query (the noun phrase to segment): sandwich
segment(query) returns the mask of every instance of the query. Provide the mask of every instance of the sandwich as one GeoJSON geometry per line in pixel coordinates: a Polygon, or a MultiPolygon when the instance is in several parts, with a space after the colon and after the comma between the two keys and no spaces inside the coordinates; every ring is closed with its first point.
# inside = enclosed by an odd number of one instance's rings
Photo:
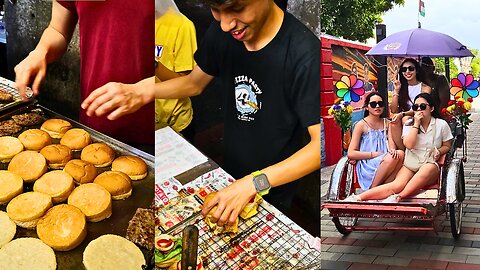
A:
{"type": "Polygon", "coordinates": [[[2,136],[4,137],[0,137],[0,162],[2,163],[6,163],[10,162],[13,157],[22,151],[23,151],[24,147],[20,140],[18,138],[9,136],[2,136]]]}
{"type": "Polygon", "coordinates": [[[46,146],[52,144],[52,140],[50,136],[47,132],[44,131],[39,129],[28,129],[20,134],[18,138],[21,142],[27,151],[28,150],[39,151],[46,146]]]}
{"type": "Polygon", "coordinates": [[[57,251],[68,251],[73,249],[79,245],[85,238],[87,233],[87,228],[85,215],[76,207],[66,204],[60,204],[49,209],[45,215],[40,219],[37,225],[37,235],[43,242],[52,248],[57,251]]]}
{"type": "Polygon", "coordinates": [[[122,200],[128,198],[132,193],[132,185],[129,176],[122,172],[106,171],[97,176],[93,182],[102,186],[111,194],[113,200],[122,200]]]}
{"type": "Polygon", "coordinates": [[[21,194],[16,197],[9,202],[7,206],[6,211],[10,219],[15,222],[19,226],[28,229],[34,229],[36,226],[40,218],[45,214],[47,210],[51,208],[53,204],[50,196],[42,193],[33,191],[21,194]]]}
{"type": "Polygon", "coordinates": [[[68,204],[76,207],[80,209],[84,214],[89,222],[97,222],[107,218],[111,216],[112,212],[112,202],[110,193],[106,189],[100,185],[93,183],[89,183],[78,186],[76,189],[75,188],[68,198],[68,204]]]}
{"type": "Polygon", "coordinates": [[[49,168],[54,169],[63,169],[69,160],[70,161],[72,158],[72,152],[70,148],[66,146],[59,144],[53,144],[47,146],[40,150],[40,154],[42,154],[45,158],[47,162],[49,168]]]}
{"type": "Polygon", "coordinates": [[[91,143],[91,137],[89,133],[83,129],[78,128],[74,128],[69,130],[68,130],[60,140],[60,144],[68,147],[73,150],[81,150],[85,147],[91,143]]]}
{"type": "Polygon", "coordinates": [[[97,176],[97,171],[96,167],[92,164],[88,162],[78,159],[73,159],[68,162],[65,166],[63,170],[65,172],[72,176],[74,181],[77,185],[94,182],[93,181],[97,176]]]}
{"type": "Polygon", "coordinates": [[[23,192],[23,179],[14,173],[11,172],[6,170],[0,170],[0,205],[8,203],[11,199],[12,199],[23,192]]]}
{"type": "Polygon", "coordinates": [[[94,143],[87,146],[82,150],[81,155],[81,159],[88,162],[92,164],[96,167],[106,167],[112,164],[112,163],[115,158],[115,153],[113,149],[104,143],[94,143]]]}
{"type": "Polygon", "coordinates": [[[161,234],[155,237],[155,266],[162,268],[167,268],[176,263],[176,262],[181,260],[182,248],[182,238],[173,238],[172,236],[165,234],[161,234]]]}
{"type": "Polygon", "coordinates": [[[75,186],[73,180],[71,176],[65,172],[59,170],[55,170],[46,173],[42,176],[35,182],[33,186],[33,190],[39,192],[46,194],[52,197],[52,201],[54,204],[66,201],[68,197],[73,190],[75,186]]]}
{"type": "Polygon", "coordinates": [[[133,180],[138,180],[142,179],[146,177],[148,172],[147,167],[145,161],[138,157],[134,156],[120,156],[113,161],[112,166],[112,171],[118,171],[122,172],[126,174],[133,180]]]}
{"type": "Polygon", "coordinates": [[[33,182],[36,180],[47,171],[47,166],[45,157],[41,154],[35,151],[28,150],[21,152],[13,157],[8,166],[8,171],[10,171],[21,177],[26,183],[33,182]]]}
{"type": "Polygon", "coordinates": [[[63,137],[63,136],[68,130],[72,128],[72,124],[67,121],[62,119],[56,119],[52,118],[47,120],[42,124],[40,129],[46,131],[51,137],[55,139],[59,139],[63,137]]]}

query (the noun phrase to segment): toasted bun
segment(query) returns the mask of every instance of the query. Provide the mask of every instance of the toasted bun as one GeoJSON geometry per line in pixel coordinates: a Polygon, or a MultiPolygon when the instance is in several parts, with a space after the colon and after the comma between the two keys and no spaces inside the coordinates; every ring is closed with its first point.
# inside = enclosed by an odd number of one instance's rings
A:
{"type": "Polygon", "coordinates": [[[81,210],[85,215],[88,221],[93,222],[97,222],[107,218],[111,216],[112,210],[112,202],[110,193],[106,189],[100,185],[93,183],[87,183],[79,186],[72,192],[68,198],[68,204],[75,206],[81,210]]]}
{"type": "Polygon", "coordinates": [[[40,154],[42,154],[45,158],[49,167],[49,168],[56,169],[64,168],[67,162],[71,160],[72,156],[71,150],[69,147],[59,144],[52,144],[54,145],[49,145],[40,150],[40,154]]]}
{"type": "Polygon", "coordinates": [[[15,174],[9,171],[5,170],[0,170],[0,205],[8,203],[9,201],[19,194],[23,193],[23,182],[22,178],[15,174]]]}
{"type": "Polygon", "coordinates": [[[112,171],[118,171],[122,172],[126,174],[133,180],[138,180],[142,179],[146,177],[148,172],[147,167],[145,161],[138,157],[134,156],[120,156],[113,161],[112,166],[112,171]]]}
{"type": "Polygon", "coordinates": [[[33,182],[36,180],[47,171],[47,167],[46,160],[43,155],[37,152],[33,151],[23,151],[12,158],[12,159],[8,166],[8,170],[16,174],[22,178],[26,182],[33,182]]]}
{"type": "Polygon", "coordinates": [[[124,238],[116,235],[108,234],[99,237],[88,244],[83,254],[83,264],[87,270],[119,270],[123,269],[127,270],[134,269],[142,269],[142,265],[146,264],[145,259],[142,252],[135,244],[124,238]]]}
{"type": "Polygon", "coordinates": [[[42,130],[38,129],[28,129],[20,134],[18,138],[21,142],[27,151],[28,150],[39,151],[46,146],[51,144],[52,140],[49,134],[46,132],[42,130]]]}
{"type": "Polygon", "coordinates": [[[240,213],[239,216],[243,218],[243,219],[247,219],[251,217],[252,217],[258,213],[258,208],[259,204],[261,204],[263,200],[261,196],[257,194],[255,194],[254,199],[247,203],[240,213]]]}
{"type": "Polygon", "coordinates": [[[1,227],[0,234],[0,249],[14,238],[16,231],[16,226],[14,222],[9,218],[6,212],[2,211],[0,211],[0,229],[1,227]]]}
{"type": "Polygon", "coordinates": [[[63,135],[73,126],[68,121],[60,119],[48,119],[42,124],[41,129],[47,132],[53,138],[59,139],[63,137],[63,135]]]}
{"type": "Polygon", "coordinates": [[[94,143],[87,146],[82,150],[81,155],[81,159],[88,162],[92,164],[96,167],[104,167],[108,166],[112,163],[115,158],[115,154],[114,150],[104,143],[94,143]]]}
{"type": "MultiPolygon", "coordinates": [[[[181,260],[178,260],[178,259],[166,270],[181,270],[181,260]]],[[[197,257],[197,263],[196,270],[204,270],[203,263],[200,257],[197,257]]]]}
{"type": "Polygon", "coordinates": [[[85,238],[87,233],[87,228],[85,215],[76,207],[66,204],[61,204],[51,208],[39,221],[37,225],[37,233],[39,238],[47,245],[58,251],[68,251],[73,249],[79,245],[85,238]]]}
{"type": "Polygon", "coordinates": [[[28,192],[19,195],[11,200],[7,206],[6,210],[8,215],[18,226],[27,228],[31,229],[31,228],[36,226],[38,219],[43,216],[48,209],[52,206],[52,201],[50,196],[39,192],[28,192]]]}
{"type": "Polygon", "coordinates": [[[82,184],[89,183],[93,182],[95,178],[97,175],[97,171],[96,167],[92,164],[88,162],[78,159],[73,159],[68,162],[65,166],[64,171],[73,177],[75,184],[82,184]]]}
{"type": "Polygon", "coordinates": [[[16,155],[22,151],[23,151],[23,145],[19,139],[15,137],[7,136],[2,136],[4,137],[0,137],[0,162],[5,163],[10,162],[11,159],[16,155]]]}
{"type": "Polygon", "coordinates": [[[91,137],[89,133],[83,129],[78,128],[75,128],[68,130],[60,140],[60,144],[64,145],[68,147],[73,150],[80,150],[82,149],[91,143],[91,137]]]}
{"type": "Polygon", "coordinates": [[[52,201],[54,204],[66,201],[68,197],[73,190],[75,186],[74,185],[73,178],[67,173],[59,170],[55,170],[46,173],[42,176],[34,183],[33,190],[39,192],[46,194],[52,197],[52,201]]]}
{"type": "Polygon", "coordinates": [[[55,254],[53,250],[39,239],[35,238],[18,238],[5,245],[0,251],[0,269],[30,270],[55,270],[57,266],[55,254]]]}
{"type": "MultiPolygon", "coordinates": [[[[228,233],[238,233],[238,224],[239,220],[238,217],[233,225],[230,225],[226,224],[222,227],[218,226],[217,224],[212,221],[212,217],[215,212],[218,206],[214,206],[207,214],[205,217],[205,221],[209,227],[213,230],[215,234],[228,233]]],[[[212,192],[206,196],[204,201],[204,205],[208,203],[209,201],[215,197],[216,193],[217,192],[212,192]]]]}
{"type": "Polygon", "coordinates": [[[112,200],[119,200],[128,198],[132,192],[132,185],[129,176],[122,172],[105,171],[107,172],[102,173],[95,178],[94,183],[98,184],[104,187],[112,196],[112,200]]]}

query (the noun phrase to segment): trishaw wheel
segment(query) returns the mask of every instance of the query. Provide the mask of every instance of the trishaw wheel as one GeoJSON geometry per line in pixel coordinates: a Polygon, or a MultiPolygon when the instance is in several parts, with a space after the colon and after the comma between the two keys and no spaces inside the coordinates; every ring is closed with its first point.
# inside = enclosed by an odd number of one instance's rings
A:
{"type": "Polygon", "coordinates": [[[455,239],[456,238],[460,235],[461,231],[461,227],[463,210],[463,206],[462,202],[455,202],[453,203],[449,203],[449,212],[450,222],[452,235],[455,239]]]}
{"type": "Polygon", "coordinates": [[[333,217],[332,220],[336,228],[341,234],[346,235],[350,234],[351,230],[347,230],[346,227],[354,226],[357,223],[358,219],[357,217],[333,217]]]}

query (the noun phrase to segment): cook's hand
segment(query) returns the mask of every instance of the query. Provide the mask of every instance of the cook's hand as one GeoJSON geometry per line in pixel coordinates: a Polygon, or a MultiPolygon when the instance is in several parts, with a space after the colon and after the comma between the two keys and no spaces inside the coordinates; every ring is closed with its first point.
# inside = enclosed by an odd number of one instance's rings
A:
{"type": "Polygon", "coordinates": [[[247,176],[238,180],[229,186],[218,192],[213,199],[210,200],[207,204],[203,205],[202,212],[204,216],[217,204],[217,208],[212,217],[211,221],[217,223],[218,226],[222,226],[228,222],[229,226],[233,224],[242,210],[252,197],[256,194],[256,190],[253,184],[251,176],[247,176]]]}
{"type": "Polygon", "coordinates": [[[124,115],[135,112],[151,100],[146,99],[142,92],[144,90],[137,84],[126,84],[114,82],[110,82],[95,90],[82,102],[81,107],[86,110],[86,114],[89,116],[102,116],[106,114],[109,120],[115,120],[124,115]]]}
{"type": "Polygon", "coordinates": [[[45,56],[33,50],[27,57],[14,67],[15,75],[15,83],[18,90],[23,100],[27,100],[26,91],[27,86],[31,84],[33,79],[32,88],[34,95],[38,95],[40,85],[42,81],[45,77],[47,66],[47,62],[45,56]]]}

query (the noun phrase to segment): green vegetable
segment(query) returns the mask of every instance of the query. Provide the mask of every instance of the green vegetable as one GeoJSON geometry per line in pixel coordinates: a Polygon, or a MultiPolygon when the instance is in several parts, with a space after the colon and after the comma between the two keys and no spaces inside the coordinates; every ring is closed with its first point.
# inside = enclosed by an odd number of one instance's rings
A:
{"type": "Polygon", "coordinates": [[[173,239],[173,240],[175,243],[173,248],[167,253],[163,253],[157,249],[155,249],[155,262],[161,262],[166,261],[178,256],[178,258],[176,259],[180,260],[181,259],[182,247],[182,239],[173,239]]]}

